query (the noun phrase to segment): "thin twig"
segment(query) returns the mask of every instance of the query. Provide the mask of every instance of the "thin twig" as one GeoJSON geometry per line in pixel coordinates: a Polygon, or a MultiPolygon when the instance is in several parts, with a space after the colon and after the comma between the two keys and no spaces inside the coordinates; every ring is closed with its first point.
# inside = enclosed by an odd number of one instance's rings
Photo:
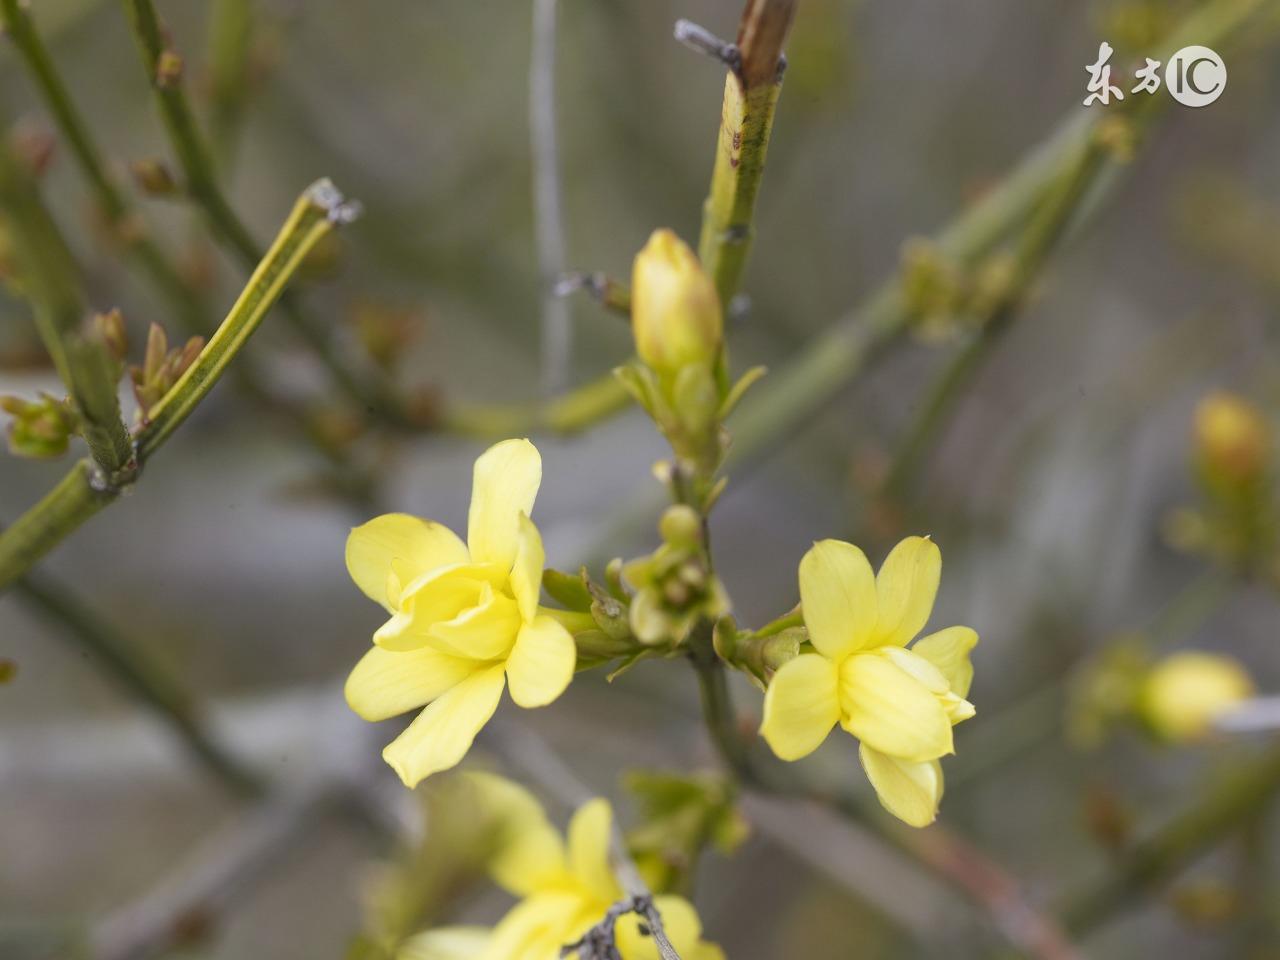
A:
{"type": "Polygon", "coordinates": [[[1065,898],[1061,914],[1064,926],[1074,934],[1081,935],[1096,929],[1134,902],[1139,896],[1174,877],[1181,869],[1247,823],[1253,815],[1264,809],[1280,791],[1280,750],[1274,749],[1268,753],[1237,764],[1208,788],[1197,803],[1158,832],[1129,851],[1097,881],[1065,898]]]}
{"type": "Polygon", "coordinates": [[[572,331],[569,304],[555,292],[557,280],[565,270],[566,254],[556,108],[557,20],[557,0],[533,0],[532,44],[529,77],[529,113],[536,240],[539,275],[539,294],[542,302],[541,357],[543,395],[552,396],[564,390],[568,382],[572,349],[572,331]]]}
{"type": "MultiPolygon", "coordinates": [[[[253,270],[262,258],[261,248],[229,202],[219,183],[211,153],[203,138],[181,82],[181,61],[169,47],[152,0],[122,0],[152,86],[170,144],[184,173],[186,190],[203,214],[215,236],[248,270],[253,270]]],[[[365,409],[395,420],[401,419],[398,402],[380,379],[360,376],[350,369],[325,331],[298,308],[290,296],[282,304],[287,321],[318,358],[337,384],[365,409]]]]}
{"type": "MultiPolygon", "coordinates": [[[[311,248],[337,224],[345,223],[357,213],[357,206],[346,201],[328,180],[320,180],[303,193],[272,246],[227,317],[196,360],[169,393],[151,410],[151,419],[138,434],[135,445],[139,465],[143,464],[166,440],[206,396],[264,318],[311,248]]],[[[105,483],[91,461],[81,461],[68,472],[55,488],[0,535],[0,591],[24,575],[54,546],[121,494],[121,488],[105,483]]]]}
{"type": "Polygon", "coordinates": [[[751,245],[755,204],[763,174],[775,110],[781,87],[783,46],[794,17],[796,0],[748,0],[741,21],[737,45],[730,46],[704,29],[685,22],[676,25],[677,39],[728,64],[710,191],[705,204],[699,248],[700,259],[715,282],[722,304],[727,306],[737,294],[751,245]]]}
{"type": "Polygon", "coordinates": [[[258,775],[225,749],[207,730],[193,699],[176,681],[144,660],[125,638],[69,589],[44,576],[30,575],[17,583],[14,588],[18,596],[63,628],[67,636],[87,652],[123,689],[152,710],[221,783],[239,796],[255,796],[261,793],[262,783],[258,775]]]}
{"type": "Polygon", "coordinates": [[[306,787],[269,799],[228,828],[211,837],[165,879],[135,901],[107,915],[90,931],[88,956],[92,960],[148,960],[187,946],[202,939],[239,904],[253,895],[258,883],[269,873],[280,868],[286,856],[303,848],[324,818],[336,809],[349,789],[341,780],[320,779],[306,787]]]}

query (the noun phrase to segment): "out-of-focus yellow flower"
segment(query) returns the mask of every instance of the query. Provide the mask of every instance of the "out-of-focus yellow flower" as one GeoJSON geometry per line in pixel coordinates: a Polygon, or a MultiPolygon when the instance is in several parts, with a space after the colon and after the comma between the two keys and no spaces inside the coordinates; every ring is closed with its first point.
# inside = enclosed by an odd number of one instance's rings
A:
{"type": "Polygon", "coordinates": [[[671,230],[661,229],[654,232],[634,261],[631,309],[634,337],[638,355],[650,367],[660,373],[673,375],[688,364],[711,366],[719,355],[723,334],[722,308],[714,284],[704,271],[694,252],[671,230]]]}
{"type": "Polygon", "coordinates": [[[1210,733],[1213,721],[1256,694],[1253,681],[1242,665],[1231,657],[1201,652],[1183,652],[1168,656],[1154,666],[1143,681],[1137,700],[1138,714],[1154,733],[1170,742],[1187,742],[1200,739],[1210,733]]]}
{"type": "Polygon", "coordinates": [[[463,758],[479,730],[495,712],[505,684],[518,706],[535,707],[553,702],[572,680],[577,654],[571,633],[538,606],[545,557],[540,536],[529,516],[541,479],[541,458],[529,440],[506,440],[490,448],[476,462],[466,544],[441,524],[402,514],[383,515],[351,531],[346,550],[347,568],[359,588],[392,616],[374,635],[374,646],[359,662],[346,682],[346,699],[353,710],[368,721],[381,720],[427,705],[415,721],[382,752],[386,760],[410,788],[432,773],[453,767],[463,758]]]}
{"type": "Polygon", "coordinates": [[[1208,395],[1198,405],[1195,415],[1195,434],[1198,460],[1210,478],[1237,484],[1258,477],[1264,469],[1270,450],[1270,433],[1268,425],[1257,409],[1245,399],[1233,393],[1218,391],[1208,395]]]}
{"type": "MultiPolygon", "coordinates": [[[[538,802],[521,787],[498,777],[472,775],[492,801],[503,806],[508,827],[491,867],[495,880],[520,900],[490,932],[471,928],[443,928],[425,932],[405,943],[397,960],[559,960],[562,947],[575,942],[603,919],[609,908],[625,897],[608,860],[613,813],[606,800],[592,799],[577,811],[570,822],[567,841],[551,826],[538,802]]],[[[678,896],[657,896],[654,901],[672,945],[684,960],[724,960],[720,947],[701,939],[701,924],[692,904],[678,896]]],[[[636,917],[628,914],[617,921],[616,942],[623,960],[660,960],[657,948],[636,917]]]]}
{"type": "Polygon", "coordinates": [[[909,537],[893,548],[876,576],[861,549],[843,541],[827,540],[816,543],[800,562],[799,581],[803,616],[815,653],[802,653],[775,672],[766,693],[761,733],[780,759],[797,760],[817,749],[837,722],[860,741],[861,762],[884,807],[914,827],[934,821],[944,785],[938,758],[953,752],[952,725],[975,715],[973,706],[966,699],[974,672],[968,655],[979,639],[974,630],[956,625],[925,637],[906,649],[929,619],[939,582],[941,561],[938,547],[927,538],[909,537]]]}

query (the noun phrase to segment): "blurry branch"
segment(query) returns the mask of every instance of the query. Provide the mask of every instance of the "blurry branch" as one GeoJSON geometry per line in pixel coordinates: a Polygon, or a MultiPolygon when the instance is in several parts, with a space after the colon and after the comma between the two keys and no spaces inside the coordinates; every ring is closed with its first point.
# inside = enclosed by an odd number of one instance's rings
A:
{"type": "Polygon", "coordinates": [[[1066,928],[1077,934],[1084,934],[1102,925],[1133,903],[1137,898],[1164,883],[1224,838],[1242,828],[1273,799],[1280,787],[1280,750],[1273,749],[1265,755],[1236,765],[1205,791],[1201,800],[1158,832],[1132,849],[1097,882],[1066,898],[1061,914],[1066,928]]]}
{"type": "Polygon", "coordinates": [[[338,808],[350,789],[339,780],[319,779],[303,788],[272,797],[205,842],[182,867],[132,903],[103,918],[89,933],[88,960],[145,960],[198,944],[238,905],[254,895],[258,882],[281,865],[287,855],[306,848],[327,816],[338,808]]]}
{"type": "Polygon", "coordinates": [[[189,334],[207,334],[213,325],[211,316],[177,269],[147,232],[136,212],[107,170],[100,151],[81,115],[77,110],[59,73],[21,0],[0,0],[0,11],[7,33],[26,64],[56,124],[95,196],[98,208],[114,238],[138,261],[153,283],[177,309],[179,317],[189,334]]]}
{"type": "MultiPolygon", "coordinates": [[[[153,88],[168,138],[182,169],[188,194],[202,211],[215,236],[250,270],[262,259],[261,249],[232,207],[219,185],[213,159],[202,137],[181,83],[183,67],[182,59],[168,46],[152,0],[122,0],[129,18],[153,88]]],[[[397,420],[400,416],[399,404],[382,380],[359,376],[349,368],[328,334],[298,309],[289,297],[283,303],[286,319],[324,365],[337,384],[366,410],[397,420]]]]}
{"type": "Polygon", "coordinates": [[[262,785],[257,775],[220,746],[209,734],[192,698],[178,683],[143,659],[124,637],[102,619],[71,591],[49,579],[32,574],[15,584],[14,591],[42,615],[63,627],[69,637],[84,650],[127,692],[150,708],[183,742],[193,755],[231,791],[241,796],[254,796],[260,794],[262,785]]]}
{"type": "MultiPolygon", "coordinates": [[[[150,235],[139,214],[108,172],[101,152],[81,114],[77,110],[22,0],[0,0],[0,11],[7,32],[27,66],[64,140],[94,195],[99,210],[113,236],[138,263],[161,295],[173,306],[175,319],[189,335],[208,335],[214,327],[213,315],[156,241],[150,235]]],[[[305,412],[278,401],[265,386],[255,365],[246,358],[235,369],[238,386],[262,408],[287,415],[306,437],[311,433],[305,412]]],[[[315,444],[340,472],[347,468],[329,445],[315,444]]],[[[230,8],[223,18],[230,18],[242,0],[221,0],[217,8],[230,8]]],[[[358,491],[363,485],[354,477],[349,484],[358,491]]]]}
{"type": "MultiPolygon", "coordinates": [[[[741,20],[736,47],[720,43],[717,56],[729,62],[710,191],[705,204],[699,250],[700,259],[715,282],[722,303],[726,309],[739,288],[752,241],[754,208],[763,173],[776,104],[780,93],[785,61],[781,52],[795,15],[797,0],[748,0],[741,20]]],[[[705,32],[682,21],[677,26],[677,37],[702,36],[705,32]]]]}
{"type": "MultiPolygon", "coordinates": [[[[140,431],[135,442],[138,465],[142,466],[204,398],[268,312],[309,251],[336,225],[352,219],[356,209],[345,201],[331,183],[323,179],[310,186],[298,200],[288,220],[227,317],[193,364],[151,412],[149,421],[140,431]]],[[[39,502],[0,535],[0,591],[22,576],[49,550],[121,494],[122,488],[106,483],[89,461],[81,461],[39,502]]]]}
{"type": "Polygon", "coordinates": [[[221,167],[225,171],[230,168],[242,125],[250,91],[253,29],[253,0],[212,0],[209,6],[208,46],[211,141],[221,167]]]}
{"type": "Polygon", "coordinates": [[[563,390],[568,381],[572,347],[571,319],[568,302],[554,290],[555,284],[565,269],[566,250],[557,127],[556,92],[557,0],[534,0],[529,88],[529,111],[536,241],[539,273],[539,294],[542,302],[541,367],[544,394],[552,395],[563,390]]]}
{"type": "Polygon", "coordinates": [[[87,443],[103,483],[113,486],[128,485],[137,471],[130,434],[122,419],[116,386],[119,372],[101,337],[96,335],[81,297],[78,270],[67,244],[42,202],[33,176],[5,144],[0,142],[0,204],[15,235],[14,253],[21,272],[22,289],[31,301],[39,333],[73,401],[79,416],[79,429],[87,443]]]}
{"type": "MultiPolygon", "coordinates": [[[[1169,105],[1166,97],[1135,97],[1127,101],[1104,122],[1096,125],[1092,136],[1084,146],[1077,165],[1065,171],[1059,190],[1050,193],[1014,250],[1010,279],[991,312],[947,363],[932,386],[918,414],[896,450],[882,489],[886,494],[901,499],[928,449],[958,408],[957,398],[972,381],[1025,306],[1028,294],[1044,262],[1081,215],[1097,185],[1121,163],[1128,164],[1155,116],[1169,105]]],[[[1206,7],[1202,13],[1192,17],[1163,44],[1162,61],[1175,51],[1189,44],[1223,45],[1258,6],[1258,0],[1235,0],[1206,7]]]]}
{"type": "Polygon", "coordinates": [[[548,431],[559,434],[570,434],[580,432],[624,409],[631,403],[630,397],[617,379],[611,373],[590,381],[566,393],[538,404],[512,405],[488,405],[466,404],[446,406],[440,417],[440,427],[446,431],[485,438],[503,438],[526,432],[548,431]]]}
{"type": "Polygon", "coordinates": [[[1110,148],[1103,142],[1102,130],[1095,130],[1093,135],[1082,147],[1078,160],[1068,167],[1057,187],[1048,191],[1048,195],[1018,241],[1011,265],[1011,274],[994,310],[947,364],[929,391],[917,418],[908,430],[896,451],[884,484],[884,492],[899,496],[916,472],[928,445],[957,407],[957,398],[1016,319],[1024,305],[1031,286],[1077,213],[1081,203],[1110,166],[1107,161],[1110,148]]]}
{"type": "MultiPolygon", "coordinates": [[[[521,770],[531,781],[569,807],[577,808],[595,796],[546,740],[527,726],[494,721],[481,736],[490,741],[511,766],[521,770]]],[[[628,897],[610,910],[611,917],[603,918],[611,935],[613,922],[620,916],[633,911],[643,917],[662,960],[681,960],[666,935],[661,917],[653,904],[653,897],[629,853],[622,830],[614,816],[610,840],[610,847],[615,875],[628,897]]],[[[580,946],[584,948],[595,946],[599,940],[590,940],[590,931],[580,946]]],[[[594,954],[583,952],[580,960],[594,960],[594,954]]]]}

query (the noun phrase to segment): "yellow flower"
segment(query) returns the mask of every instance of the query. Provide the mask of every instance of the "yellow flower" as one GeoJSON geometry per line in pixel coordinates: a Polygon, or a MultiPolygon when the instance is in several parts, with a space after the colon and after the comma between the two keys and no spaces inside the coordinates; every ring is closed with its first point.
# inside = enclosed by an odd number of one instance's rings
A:
{"type": "MultiPolygon", "coordinates": [[[[507,828],[491,868],[496,881],[520,900],[491,931],[485,933],[473,928],[440,928],[415,936],[402,949],[397,960],[559,960],[562,947],[574,942],[603,919],[609,908],[625,897],[608,860],[613,811],[607,801],[594,798],[579,809],[570,821],[567,843],[550,823],[536,800],[518,785],[491,775],[472,774],[491,802],[502,806],[507,828]]],[[[700,920],[691,904],[678,896],[658,896],[654,900],[671,943],[683,960],[724,960],[718,946],[702,940],[700,920]]],[[[658,951],[636,917],[629,915],[618,920],[615,939],[623,960],[660,960],[658,951]]]]}
{"type": "Polygon", "coordinates": [[[1203,738],[1210,732],[1213,721],[1256,694],[1254,684],[1242,665],[1233,658],[1201,652],[1183,652],[1168,656],[1155,665],[1144,680],[1138,696],[1138,714],[1159,737],[1174,742],[1187,742],[1203,738]]]}
{"type": "Polygon", "coordinates": [[[634,261],[631,312],[637,353],[648,366],[661,373],[674,374],[689,364],[711,366],[720,351],[723,333],[722,311],[715,285],[703,270],[694,252],[670,230],[661,229],[654,232],[634,261]]]}
{"type": "Polygon", "coordinates": [[[762,734],[779,758],[794,761],[816,750],[836,723],[860,740],[861,762],[884,807],[914,827],[934,821],[944,785],[938,758],[953,752],[952,726],[975,713],[967,699],[973,671],[968,655],[979,639],[968,627],[951,627],[920,639],[909,651],[906,646],[928,622],[939,582],[941,562],[939,549],[927,538],[909,537],[895,546],[876,576],[861,549],[836,539],[817,542],[800,562],[799,581],[803,616],[814,651],[787,661],[772,678],[765,696],[762,734]]]}
{"type": "Polygon", "coordinates": [[[557,699],[571,680],[577,658],[571,633],[537,606],[545,557],[540,536],[529,516],[541,479],[541,458],[529,440],[506,440],[490,448],[476,462],[466,545],[444,525],[402,514],[383,515],[351,531],[346,550],[347,568],[358,587],[392,616],[374,635],[374,647],[359,661],[344,690],[350,707],[366,720],[379,721],[427,705],[410,726],[383,751],[383,756],[410,788],[432,773],[453,767],[464,757],[479,730],[495,712],[505,684],[518,706],[538,707],[557,699]]]}

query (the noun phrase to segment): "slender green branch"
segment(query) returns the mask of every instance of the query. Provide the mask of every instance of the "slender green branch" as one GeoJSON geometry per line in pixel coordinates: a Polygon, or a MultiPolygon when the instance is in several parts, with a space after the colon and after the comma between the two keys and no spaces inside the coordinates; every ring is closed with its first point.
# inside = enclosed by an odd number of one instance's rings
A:
{"type": "Polygon", "coordinates": [[[185,419],[211,389],[224,370],[256,329],[295,273],[306,255],[333,226],[354,215],[354,208],[348,206],[332,184],[325,179],[310,186],[299,199],[276,239],[250,278],[247,285],[225,320],[193,364],[158,405],[150,411],[150,420],[138,437],[139,456],[146,459],[185,419]]]}
{"type": "Polygon", "coordinates": [[[251,60],[254,18],[252,0],[212,0],[209,6],[208,47],[211,139],[219,164],[224,171],[229,169],[242,125],[250,89],[251,60]]]}
{"type": "MultiPolygon", "coordinates": [[[[328,180],[322,180],[305,190],[277,238],[218,331],[186,373],[152,411],[151,419],[138,435],[136,444],[138,463],[144,464],[210,391],[224,370],[257,328],[307,253],[334,225],[348,221],[355,213],[328,180]]],[[[34,564],[57,544],[120,494],[121,488],[107,484],[89,461],[81,461],[40,501],[0,535],[0,591],[27,574],[34,564]]]]}
{"type": "MultiPolygon", "coordinates": [[[[891,496],[901,497],[933,441],[939,436],[959,404],[955,401],[976,376],[1021,312],[1029,290],[1045,261],[1075,221],[1094,190],[1105,177],[1116,172],[1117,155],[1132,151],[1159,111],[1168,108],[1165,97],[1129,100],[1127,108],[1110,117],[1108,131],[1125,138],[1128,142],[1108,145],[1101,129],[1083,146],[1078,163],[1063,175],[1061,185],[1047,196],[1014,251],[1012,277],[994,309],[946,364],[896,450],[882,489],[891,496]]],[[[1171,52],[1191,42],[1217,44],[1228,37],[1257,5],[1257,0],[1237,0],[1230,4],[1220,4],[1188,23],[1163,45],[1171,52]]]]}
{"type": "Polygon", "coordinates": [[[735,59],[726,76],[719,133],[709,195],[705,203],[698,256],[713,279],[725,308],[739,289],[752,242],[754,209],[763,174],[776,105],[781,91],[784,64],[782,50],[796,10],[796,0],[748,0],[741,22],[735,59]]]}
{"type": "Polygon", "coordinates": [[[540,431],[562,434],[571,434],[581,432],[628,407],[631,397],[614,375],[610,372],[540,404],[512,405],[487,405],[461,404],[445,408],[438,425],[444,431],[484,438],[498,438],[540,431]]]}
{"type": "Polygon", "coordinates": [[[1220,779],[1206,790],[1200,801],[1152,836],[1139,844],[1097,881],[1066,898],[1061,913],[1065,927],[1074,934],[1085,934],[1101,926],[1128,907],[1140,896],[1176,876],[1179,871],[1245,825],[1271,802],[1280,790],[1280,750],[1272,749],[1269,753],[1235,765],[1220,779]]]}
{"type": "Polygon", "coordinates": [[[234,793],[243,796],[255,796],[261,793],[261,782],[256,774],[242,765],[216,742],[206,730],[192,697],[174,680],[143,658],[127,639],[106,623],[73,592],[45,577],[29,575],[14,586],[17,595],[50,620],[57,622],[76,643],[84,650],[127,692],[150,708],[173,732],[199,762],[234,793]]]}
{"type": "Polygon", "coordinates": [[[101,340],[85,327],[89,315],[81,296],[79,272],[69,248],[42,201],[33,177],[5,146],[0,143],[0,204],[17,238],[14,253],[22,273],[23,288],[31,300],[37,328],[79,414],[79,429],[108,484],[119,485],[130,483],[136,470],[131,440],[121,415],[117,392],[118,373],[101,340]]]}
{"type": "MultiPolygon", "coordinates": [[[[181,82],[181,62],[168,46],[152,0],[122,0],[154,91],[168,139],[183,171],[187,192],[201,210],[218,240],[250,270],[263,258],[259,246],[228,201],[219,183],[212,155],[203,138],[181,82]]],[[[358,376],[348,366],[325,331],[300,310],[290,297],[281,304],[292,328],[322,362],[336,383],[365,409],[398,422],[404,418],[401,406],[382,379],[358,376]]]]}

